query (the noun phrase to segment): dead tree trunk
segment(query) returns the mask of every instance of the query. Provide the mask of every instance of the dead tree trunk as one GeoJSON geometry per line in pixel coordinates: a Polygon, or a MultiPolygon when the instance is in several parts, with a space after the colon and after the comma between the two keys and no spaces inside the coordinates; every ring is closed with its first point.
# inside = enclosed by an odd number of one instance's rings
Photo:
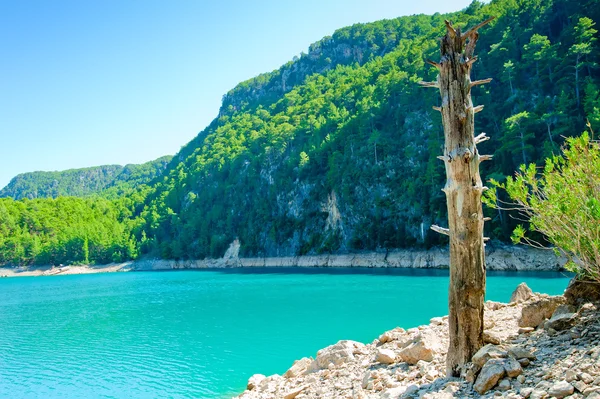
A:
{"type": "Polygon", "coordinates": [[[477,30],[488,23],[491,19],[474,27],[463,34],[446,20],[447,34],[441,39],[441,62],[428,62],[439,69],[437,82],[420,82],[427,87],[436,87],[440,90],[442,106],[434,109],[441,111],[445,138],[444,156],[439,157],[445,164],[447,179],[444,189],[447,199],[449,230],[433,225],[432,230],[449,235],[450,245],[449,326],[449,346],[447,360],[447,376],[460,376],[463,364],[469,363],[474,353],[482,346],[485,276],[484,245],[483,229],[484,221],[481,198],[484,188],[479,173],[479,163],[492,157],[488,155],[479,155],[475,144],[489,139],[484,133],[474,137],[474,116],[484,106],[473,106],[470,93],[473,86],[488,83],[491,79],[471,81],[470,77],[471,67],[476,58],[473,53],[478,36],[477,30]]]}

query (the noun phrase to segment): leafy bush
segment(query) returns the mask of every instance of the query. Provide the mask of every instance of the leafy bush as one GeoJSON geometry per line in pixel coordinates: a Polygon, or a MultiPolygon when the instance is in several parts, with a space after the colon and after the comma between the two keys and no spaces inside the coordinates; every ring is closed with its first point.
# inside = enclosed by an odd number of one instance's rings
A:
{"type": "Polygon", "coordinates": [[[514,231],[512,237],[514,243],[522,242],[537,247],[544,246],[532,237],[532,232],[542,233],[550,243],[556,247],[556,251],[562,253],[568,257],[567,269],[576,273],[579,278],[600,282],[600,143],[592,141],[586,132],[580,137],[567,139],[562,156],[555,156],[548,158],[541,174],[535,164],[522,165],[514,177],[507,177],[505,184],[490,179],[493,187],[485,195],[484,201],[488,206],[497,207],[497,188],[505,189],[514,204],[510,207],[503,208],[516,210],[529,221],[528,226],[519,225],[514,231]]]}

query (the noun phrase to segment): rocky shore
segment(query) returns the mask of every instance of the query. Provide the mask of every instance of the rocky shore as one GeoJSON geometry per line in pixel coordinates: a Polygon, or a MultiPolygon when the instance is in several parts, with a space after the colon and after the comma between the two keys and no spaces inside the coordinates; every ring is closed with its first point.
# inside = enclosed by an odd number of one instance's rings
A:
{"type": "MultiPolygon", "coordinates": [[[[447,248],[434,248],[427,250],[393,250],[385,252],[375,252],[348,254],[314,255],[287,257],[271,257],[245,258],[239,257],[239,242],[234,241],[230,246],[223,257],[218,259],[186,260],[181,261],[152,259],[134,262],[131,267],[136,270],[202,269],[207,268],[244,267],[354,267],[377,268],[434,268],[443,269],[448,268],[449,252],[447,248]]],[[[565,260],[556,257],[552,251],[536,249],[530,247],[499,245],[487,245],[486,250],[486,265],[488,270],[525,271],[562,271],[565,260]]]]}
{"type": "Polygon", "coordinates": [[[487,344],[473,357],[472,361],[463,371],[463,379],[445,377],[445,360],[448,342],[446,317],[432,318],[430,324],[407,330],[400,328],[385,332],[371,343],[365,344],[353,341],[341,341],[318,352],[315,358],[304,358],[295,362],[283,375],[255,375],[249,378],[247,389],[237,399],[307,399],[311,398],[350,399],[384,399],[415,398],[430,399],[506,397],[514,399],[579,398],[600,399],[600,302],[576,303],[573,297],[534,294],[522,283],[513,294],[510,303],[486,302],[484,339],[487,344]]]}
{"type": "MultiPolygon", "coordinates": [[[[239,257],[240,242],[236,240],[230,246],[222,258],[214,259],[186,260],[144,259],[119,264],[64,266],[56,267],[48,266],[36,267],[0,268],[0,277],[31,276],[39,276],[65,274],[83,274],[124,271],[154,271],[243,267],[340,267],[375,268],[429,268],[444,269],[448,268],[449,253],[447,248],[434,248],[427,250],[392,250],[384,252],[372,252],[348,254],[311,255],[290,257],[265,257],[247,258],[239,257]]],[[[562,271],[566,260],[556,257],[552,251],[536,249],[530,247],[501,245],[496,244],[486,246],[486,265],[488,270],[511,271],[562,271]]]]}

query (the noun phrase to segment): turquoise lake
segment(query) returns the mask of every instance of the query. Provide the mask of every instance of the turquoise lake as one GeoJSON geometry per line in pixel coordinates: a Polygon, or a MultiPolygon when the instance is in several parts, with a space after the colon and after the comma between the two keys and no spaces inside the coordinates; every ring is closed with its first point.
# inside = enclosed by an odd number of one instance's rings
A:
{"type": "MultiPolygon", "coordinates": [[[[315,355],[317,350],[345,338],[369,343],[384,331],[399,326],[407,328],[426,323],[433,317],[447,314],[448,270],[379,269],[231,269],[216,271],[145,272],[0,279],[0,398],[225,398],[242,392],[248,378],[255,373],[269,374],[285,372],[296,358],[315,355]]],[[[568,279],[563,273],[499,273],[489,272],[487,299],[507,302],[516,285],[524,281],[535,291],[559,295],[566,287],[568,279]]]]}

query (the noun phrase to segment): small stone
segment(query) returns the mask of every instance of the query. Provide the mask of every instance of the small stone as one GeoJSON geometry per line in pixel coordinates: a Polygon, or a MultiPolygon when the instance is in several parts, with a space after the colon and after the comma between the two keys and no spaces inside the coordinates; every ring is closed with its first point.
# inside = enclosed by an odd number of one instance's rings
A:
{"type": "Polygon", "coordinates": [[[588,396],[590,393],[598,391],[599,387],[588,387],[581,393],[585,396],[588,396]]]}
{"type": "Polygon", "coordinates": [[[548,392],[548,394],[557,398],[560,399],[570,395],[574,393],[574,387],[566,381],[560,381],[552,385],[548,392]]]}
{"type": "Polygon", "coordinates": [[[311,365],[314,359],[311,358],[302,358],[302,359],[295,361],[293,365],[283,375],[283,377],[288,378],[294,378],[299,376],[305,373],[311,365]]]}
{"type": "Polygon", "coordinates": [[[411,364],[416,364],[419,360],[432,361],[435,353],[439,353],[445,349],[438,336],[431,332],[422,331],[414,340],[414,341],[400,351],[398,357],[404,362],[411,364]]]}
{"type": "Polygon", "coordinates": [[[490,301],[486,301],[484,304],[485,308],[489,310],[497,310],[501,309],[506,306],[506,305],[500,302],[490,301]]]}
{"type": "Polygon", "coordinates": [[[503,358],[507,356],[507,353],[499,348],[492,344],[488,344],[483,347],[473,356],[472,361],[473,363],[483,367],[484,364],[491,359],[503,358]]]}
{"type": "Polygon", "coordinates": [[[589,384],[593,382],[594,380],[594,378],[589,374],[585,372],[583,372],[579,377],[584,383],[589,384]]]}
{"type": "Polygon", "coordinates": [[[589,386],[582,381],[576,381],[571,384],[578,390],[576,391],[583,393],[588,387],[589,386]]]}
{"type": "Polygon", "coordinates": [[[250,377],[247,384],[247,388],[248,390],[252,390],[256,388],[260,383],[260,382],[266,378],[266,376],[261,374],[254,374],[254,375],[250,377]]]}
{"type": "Polygon", "coordinates": [[[517,377],[517,381],[522,384],[525,383],[526,378],[525,377],[525,376],[521,374],[517,377]]]}
{"type": "Polygon", "coordinates": [[[534,331],[535,329],[532,327],[521,327],[520,329],[519,327],[518,333],[521,334],[530,333],[534,331]]]}
{"type": "Polygon", "coordinates": [[[399,386],[401,387],[392,388],[385,391],[381,394],[380,398],[383,399],[399,399],[401,396],[405,394],[407,390],[407,386],[399,386]]]}
{"type": "Polygon", "coordinates": [[[519,394],[525,399],[529,398],[534,389],[529,387],[524,388],[520,389],[519,394]]]}
{"type": "Polygon", "coordinates": [[[512,378],[516,377],[522,374],[523,371],[521,366],[520,363],[513,358],[509,358],[504,361],[503,365],[505,369],[507,375],[512,378]]]}
{"type": "Polygon", "coordinates": [[[576,313],[577,309],[572,305],[568,304],[562,304],[557,307],[552,316],[553,317],[562,314],[576,313]]]}
{"type": "Polygon", "coordinates": [[[483,394],[495,386],[500,379],[505,375],[505,370],[503,364],[503,360],[499,359],[491,359],[486,362],[483,367],[473,386],[473,387],[479,394],[483,394]]]}
{"type": "Polygon", "coordinates": [[[544,324],[544,328],[547,330],[554,329],[552,330],[561,331],[567,329],[574,325],[578,318],[578,315],[575,313],[561,313],[557,314],[554,314],[551,319],[544,324]]]}
{"type": "Polygon", "coordinates": [[[497,335],[490,331],[484,331],[483,334],[483,339],[484,343],[491,343],[489,344],[499,345],[501,342],[500,338],[497,335]]]}
{"type": "Polygon", "coordinates": [[[543,390],[538,390],[536,389],[532,391],[529,397],[531,399],[542,399],[549,394],[547,392],[543,390]]]}
{"type": "Polygon", "coordinates": [[[522,358],[524,359],[520,359],[518,360],[519,364],[523,367],[527,367],[530,363],[530,360],[526,358],[522,358]]]}
{"type": "Polygon", "coordinates": [[[507,391],[511,389],[511,384],[509,379],[503,378],[499,383],[497,387],[498,390],[503,391],[507,391]]]}
{"type": "Polygon", "coordinates": [[[396,356],[394,352],[392,350],[379,348],[380,349],[377,349],[376,361],[380,363],[387,364],[391,364],[395,363],[395,360],[396,356]]]}
{"type": "Polygon", "coordinates": [[[519,346],[513,346],[509,348],[508,349],[508,354],[512,356],[516,359],[520,359],[525,358],[532,360],[534,360],[537,358],[531,352],[523,347],[519,346]]]}
{"type": "Polygon", "coordinates": [[[286,399],[293,399],[297,397],[300,393],[308,387],[308,385],[304,385],[296,388],[294,388],[286,393],[283,398],[286,399]]]}
{"type": "Polygon", "coordinates": [[[571,382],[577,380],[577,376],[576,372],[570,369],[566,371],[565,376],[567,382],[571,382]]]}
{"type": "Polygon", "coordinates": [[[600,399],[600,393],[599,393],[596,391],[595,391],[591,393],[585,398],[588,399],[600,399]]]}
{"type": "Polygon", "coordinates": [[[443,324],[443,318],[441,317],[435,317],[431,319],[430,320],[430,324],[439,325],[443,324]]]}
{"type": "Polygon", "coordinates": [[[382,344],[389,342],[393,340],[392,335],[390,331],[387,331],[380,335],[378,339],[379,343],[382,344]]]}

